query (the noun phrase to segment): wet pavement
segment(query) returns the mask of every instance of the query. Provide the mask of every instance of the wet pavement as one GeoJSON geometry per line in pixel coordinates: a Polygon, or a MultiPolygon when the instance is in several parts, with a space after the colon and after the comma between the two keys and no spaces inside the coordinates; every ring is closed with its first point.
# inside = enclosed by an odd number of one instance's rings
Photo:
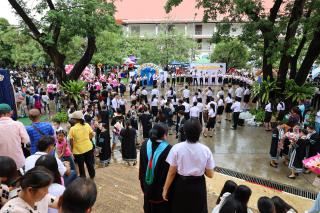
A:
{"type": "MultiPolygon", "coordinates": [[[[304,189],[316,192],[318,191],[312,184],[315,178],[315,174],[301,174],[294,180],[287,178],[287,176],[291,171],[280,160],[278,168],[274,168],[269,165],[270,160],[269,157],[269,150],[271,142],[271,132],[266,132],[263,127],[243,126],[238,126],[238,130],[231,130],[231,122],[224,120],[225,116],[223,114],[222,124],[217,123],[215,133],[211,139],[210,137],[204,138],[202,135],[200,142],[205,144],[212,150],[216,164],[216,166],[229,169],[250,175],[255,176],[304,189]]],[[[169,141],[172,145],[176,143],[175,134],[169,137],[169,141]]],[[[214,98],[221,86],[210,86],[214,91],[214,98]]],[[[175,89],[178,91],[177,97],[181,97],[181,91],[184,87],[180,86],[175,89]]],[[[191,86],[190,88],[192,97],[197,88],[191,86]]],[[[166,93],[166,89],[162,89],[160,93],[164,94],[166,93]]],[[[139,141],[142,134],[139,130],[139,141]]],[[[207,86],[201,87],[203,92],[207,86]]],[[[121,161],[117,156],[115,161],[121,161]]],[[[225,86],[225,92],[227,89],[225,86]]],[[[118,155],[120,158],[120,153],[118,155]]]]}

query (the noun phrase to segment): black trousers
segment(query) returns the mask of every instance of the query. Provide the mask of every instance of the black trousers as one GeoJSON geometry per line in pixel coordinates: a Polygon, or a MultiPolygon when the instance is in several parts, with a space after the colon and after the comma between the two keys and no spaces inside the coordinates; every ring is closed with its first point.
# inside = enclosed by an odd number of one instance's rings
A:
{"type": "Polygon", "coordinates": [[[85,171],[84,164],[85,162],[90,178],[94,178],[95,176],[95,169],[94,164],[95,166],[94,158],[94,154],[93,149],[85,153],[81,154],[74,154],[75,160],[75,161],[78,165],[79,169],[80,177],[86,177],[86,173],[85,171]]]}
{"type": "Polygon", "coordinates": [[[200,78],[200,86],[203,86],[203,78],[200,78]]]}
{"type": "Polygon", "coordinates": [[[198,85],[198,79],[197,78],[193,78],[193,85],[199,86],[198,85]]]}
{"type": "Polygon", "coordinates": [[[175,86],[176,82],[176,79],[174,77],[171,82],[171,85],[174,86],[175,86]]]}
{"type": "Polygon", "coordinates": [[[233,128],[236,129],[237,129],[239,118],[240,112],[233,112],[233,128]]]}

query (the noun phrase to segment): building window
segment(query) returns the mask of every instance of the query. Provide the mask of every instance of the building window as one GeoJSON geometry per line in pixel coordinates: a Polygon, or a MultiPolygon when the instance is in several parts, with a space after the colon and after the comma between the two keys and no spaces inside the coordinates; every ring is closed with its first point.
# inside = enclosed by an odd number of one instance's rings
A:
{"type": "Polygon", "coordinates": [[[140,26],[138,25],[134,25],[132,26],[131,27],[131,34],[138,35],[140,35],[140,26]]]}
{"type": "Polygon", "coordinates": [[[197,49],[200,50],[202,49],[202,39],[198,39],[196,40],[197,42],[197,49]]]}
{"type": "Polygon", "coordinates": [[[195,25],[195,35],[202,35],[202,25],[195,25]]]}

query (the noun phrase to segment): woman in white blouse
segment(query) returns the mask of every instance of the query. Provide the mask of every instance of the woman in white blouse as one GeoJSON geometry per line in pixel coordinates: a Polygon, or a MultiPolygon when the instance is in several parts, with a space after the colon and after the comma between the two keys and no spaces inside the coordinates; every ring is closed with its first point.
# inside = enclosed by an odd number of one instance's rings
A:
{"type": "Polygon", "coordinates": [[[172,212],[202,213],[207,212],[207,196],[205,179],[204,175],[212,179],[213,175],[213,169],[215,166],[212,153],[208,147],[198,142],[202,129],[199,120],[191,119],[184,124],[184,132],[186,137],[186,141],[175,145],[173,147],[170,151],[166,161],[168,162],[170,166],[166,181],[163,190],[163,199],[168,201],[168,193],[170,189],[170,200],[172,204],[172,212]]]}

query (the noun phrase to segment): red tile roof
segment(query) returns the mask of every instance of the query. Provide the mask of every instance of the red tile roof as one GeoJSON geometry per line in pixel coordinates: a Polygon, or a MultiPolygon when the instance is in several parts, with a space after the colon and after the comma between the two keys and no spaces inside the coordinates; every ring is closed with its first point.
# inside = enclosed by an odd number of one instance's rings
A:
{"type": "MultiPolygon", "coordinates": [[[[116,10],[115,18],[122,23],[148,23],[171,22],[194,22],[192,21],[200,22],[202,21],[204,13],[202,8],[198,9],[196,7],[196,0],[185,0],[178,6],[173,8],[173,10],[167,15],[164,9],[164,6],[167,0],[115,0],[116,10]]],[[[264,0],[265,10],[269,11],[273,4],[273,0],[264,0]]]]}

